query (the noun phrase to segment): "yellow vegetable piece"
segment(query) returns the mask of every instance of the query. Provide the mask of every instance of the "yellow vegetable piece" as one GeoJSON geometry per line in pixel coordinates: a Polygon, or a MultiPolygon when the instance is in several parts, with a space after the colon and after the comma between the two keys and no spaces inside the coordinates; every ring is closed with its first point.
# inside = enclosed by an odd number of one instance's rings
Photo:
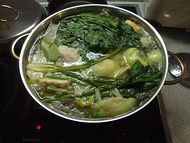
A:
{"type": "Polygon", "coordinates": [[[92,71],[97,74],[108,77],[112,77],[114,76],[114,72],[115,73],[119,70],[120,66],[118,62],[115,60],[110,59],[106,59],[102,61],[93,66],[92,67],[92,71]]]}
{"type": "Polygon", "coordinates": [[[86,106],[86,102],[79,98],[77,100],[76,98],[76,103],[81,107],[85,107],[86,106]]]}
{"type": "Polygon", "coordinates": [[[158,63],[162,62],[162,58],[163,58],[160,50],[158,49],[154,50],[153,50],[148,54],[149,62],[152,63],[158,63]]]}
{"type": "Polygon", "coordinates": [[[59,24],[55,24],[51,23],[50,24],[47,30],[46,31],[44,36],[43,39],[46,43],[48,43],[52,44],[54,42],[57,32],[58,26],[59,28],[59,24]]]}
{"type": "Polygon", "coordinates": [[[131,66],[136,62],[134,61],[138,60],[145,66],[149,65],[148,64],[147,57],[144,57],[146,56],[142,53],[136,48],[130,48],[126,50],[126,52],[125,50],[123,54],[124,60],[126,64],[127,65],[131,66]]]}
{"type": "Polygon", "coordinates": [[[116,72],[114,76],[115,78],[124,76],[128,75],[128,71],[130,68],[130,66],[124,66],[122,67],[116,72]]]}
{"type": "Polygon", "coordinates": [[[94,96],[90,96],[88,100],[89,104],[90,104],[94,103],[95,99],[95,97],[94,96]]]}
{"type": "Polygon", "coordinates": [[[36,80],[30,79],[29,80],[29,84],[36,84],[38,82],[36,80]]]}
{"type": "Polygon", "coordinates": [[[141,32],[142,30],[138,25],[130,20],[126,20],[125,23],[130,24],[128,25],[132,26],[133,30],[136,32],[141,32]]]}
{"type": "Polygon", "coordinates": [[[127,112],[128,112],[134,108],[137,104],[137,100],[134,98],[129,98],[117,97],[115,98],[110,98],[103,100],[98,101],[97,103],[92,106],[95,109],[102,110],[102,111],[106,117],[111,117],[126,113],[127,112]]]}

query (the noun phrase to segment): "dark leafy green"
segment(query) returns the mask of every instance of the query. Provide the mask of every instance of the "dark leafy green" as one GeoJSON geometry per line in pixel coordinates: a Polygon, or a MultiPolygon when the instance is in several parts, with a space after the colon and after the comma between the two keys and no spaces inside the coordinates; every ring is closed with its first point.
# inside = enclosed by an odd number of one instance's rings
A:
{"type": "Polygon", "coordinates": [[[54,42],[58,45],[62,44],[66,45],[70,47],[79,48],[79,52],[83,59],[84,60],[86,61],[93,60],[86,57],[86,53],[91,52],[106,54],[109,54],[118,48],[119,45],[124,45],[130,47],[134,46],[137,47],[143,46],[142,45],[139,39],[141,35],[140,33],[135,32],[131,26],[125,23],[119,19],[102,13],[101,14],[93,13],[82,13],[80,14],[68,17],[60,21],[60,26],[58,29],[57,33],[58,35],[55,41],[57,42],[54,42]]]}

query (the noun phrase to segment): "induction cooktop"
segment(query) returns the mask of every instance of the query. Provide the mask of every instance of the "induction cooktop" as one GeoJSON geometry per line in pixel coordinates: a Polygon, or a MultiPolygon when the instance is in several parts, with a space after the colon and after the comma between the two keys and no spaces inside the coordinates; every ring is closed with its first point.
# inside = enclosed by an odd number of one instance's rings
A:
{"type": "MultiPolygon", "coordinates": [[[[18,60],[13,57],[9,50],[0,52],[0,77],[1,81],[0,88],[0,143],[42,143],[76,143],[80,142],[91,143],[105,142],[114,143],[166,143],[166,138],[157,98],[154,99],[151,103],[141,110],[133,115],[123,119],[117,121],[106,123],[80,123],[72,121],[67,120],[56,116],[47,111],[37,104],[31,97],[28,93],[23,85],[20,77],[19,70],[18,60]]],[[[136,6],[130,6],[126,5],[121,7],[137,13],[136,6]]],[[[19,53],[19,48],[22,47],[22,42],[17,45],[18,55],[19,53]]],[[[6,46],[10,46],[11,43],[7,43],[6,46]]]]}

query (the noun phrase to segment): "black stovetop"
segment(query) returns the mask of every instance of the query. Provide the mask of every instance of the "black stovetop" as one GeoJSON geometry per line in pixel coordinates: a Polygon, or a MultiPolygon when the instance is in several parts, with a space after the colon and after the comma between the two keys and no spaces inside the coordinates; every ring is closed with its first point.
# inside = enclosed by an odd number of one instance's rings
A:
{"type": "MultiPolygon", "coordinates": [[[[1,80],[0,89],[0,143],[26,143],[24,142],[34,143],[38,142],[43,143],[78,143],[76,142],[94,143],[102,142],[117,143],[166,143],[166,138],[160,112],[157,97],[151,103],[141,110],[133,115],[126,118],[120,120],[107,123],[92,124],[88,123],[80,123],[63,119],[52,114],[41,107],[33,100],[26,90],[22,83],[19,72],[19,64],[17,59],[13,58],[9,50],[3,50],[3,52],[0,52],[0,76],[1,80]]],[[[134,9],[130,7],[130,10],[134,10],[134,9]]],[[[6,47],[0,47],[1,49],[6,47]]]]}

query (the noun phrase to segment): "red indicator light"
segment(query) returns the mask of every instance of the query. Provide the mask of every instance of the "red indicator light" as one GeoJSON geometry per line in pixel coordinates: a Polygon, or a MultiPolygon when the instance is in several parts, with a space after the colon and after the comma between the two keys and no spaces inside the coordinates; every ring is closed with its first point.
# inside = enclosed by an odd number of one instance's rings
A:
{"type": "Polygon", "coordinates": [[[41,128],[41,125],[37,125],[36,128],[37,130],[41,130],[42,126],[41,128]]]}

